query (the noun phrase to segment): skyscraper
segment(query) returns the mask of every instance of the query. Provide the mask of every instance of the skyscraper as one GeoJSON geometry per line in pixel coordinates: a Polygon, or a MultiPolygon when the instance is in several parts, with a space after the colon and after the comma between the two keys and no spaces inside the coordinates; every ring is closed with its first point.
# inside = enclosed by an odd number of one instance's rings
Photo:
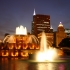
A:
{"type": "Polygon", "coordinates": [[[40,32],[45,31],[43,32],[49,33],[50,31],[50,15],[37,14],[36,13],[34,8],[33,18],[32,25],[32,31],[31,29],[32,34],[33,34],[37,36],[40,32]]]}

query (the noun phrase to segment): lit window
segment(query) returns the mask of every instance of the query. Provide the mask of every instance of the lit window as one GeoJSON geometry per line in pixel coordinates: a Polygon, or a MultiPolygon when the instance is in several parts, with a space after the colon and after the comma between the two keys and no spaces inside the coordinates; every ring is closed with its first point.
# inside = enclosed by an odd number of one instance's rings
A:
{"type": "Polygon", "coordinates": [[[36,29],[39,31],[43,31],[43,29],[36,29]]]}
{"type": "Polygon", "coordinates": [[[43,22],[46,23],[50,23],[48,22],[43,22]]]}
{"type": "Polygon", "coordinates": [[[39,18],[38,16],[37,18],[39,18]]]}
{"type": "Polygon", "coordinates": [[[36,27],[39,28],[48,28],[46,27],[36,27]]]}

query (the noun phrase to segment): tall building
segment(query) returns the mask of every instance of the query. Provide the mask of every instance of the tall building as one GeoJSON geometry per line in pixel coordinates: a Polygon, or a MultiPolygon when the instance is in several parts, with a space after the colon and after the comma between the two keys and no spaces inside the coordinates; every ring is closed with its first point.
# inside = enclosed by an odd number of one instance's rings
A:
{"type": "Polygon", "coordinates": [[[67,37],[67,33],[66,35],[64,27],[61,22],[60,23],[58,26],[56,34],[56,41],[55,39],[57,48],[58,46],[58,45],[62,40],[63,39],[67,37]]]}
{"type": "Polygon", "coordinates": [[[31,29],[32,34],[36,35],[36,36],[43,31],[46,33],[50,33],[50,15],[37,14],[36,13],[34,8],[33,18],[32,25],[32,31],[31,29]]]}

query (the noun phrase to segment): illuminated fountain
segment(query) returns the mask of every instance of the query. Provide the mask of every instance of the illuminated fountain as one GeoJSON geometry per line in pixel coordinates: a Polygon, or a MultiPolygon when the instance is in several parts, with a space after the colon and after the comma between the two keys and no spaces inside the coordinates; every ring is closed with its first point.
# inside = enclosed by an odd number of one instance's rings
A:
{"type": "Polygon", "coordinates": [[[28,53],[32,53],[32,51],[26,51],[29,50],[39,50],[40,46],[39,48],[39,42],[36,36],[29,34],[27,34],[27,30],[25,26],[24,28],[21,24],[20,27],[16,27],[16,34],[12,35],[8,35],[4,38],[3,43],[4,43],[4,47],[1,49],[4,51],[0,52],[3,54],[1,55],[0,56],[21,56],[25,57],[28,56],[28,53]],[[7,52],[9,54],[4,54],[7,52]],[[7,51],[6,52],[6,50],[7,50],[7,51]]]}
{"type": "Polygon", "coordinates": [[[31,54],[32,58],[33,56],[35,60],[35,57],[37,61],[52,61],[58,57],[58,54],[56,49],[49,46],[47,39],[47,38],[44,32],[42,34],[40,44],[40,48],[39,46],[39,42],[36,36],[28,34],[27,35],[27,31],[26,27],[24,27],[21,25],[20,27],[16,27],[16,34],[14,35],[8,35],[4,38],[3,43],[4,43],[7,45],[2,48],[3,52],[2,50],[1,54],[2,52],[1,56],[14,56],[12,57],[18,56],[16,57],[20,56],[25,57],[29,55],[29,58],[31,54]],[[31,51],[28,52],[27,50],[33,50],[30,52],[31,51]],[[38,51],[33,51],[36,50],[38,51]],[[32,53],[33,52],[35,53],[32,53]]]}
{"type": "Polygon", "coordinates": [[[47,37],[46,36],[44,32],[43,31],[41,38],[40,47],[40,51],[38,52],[36,57],[37,61],[52,61],[58,57],[58,54],[56,49],[49,46],[48,45],[47,37]]]}
{"type": "Polygon", "coordinates": [[[24,28],[21,24],[20,27],[16,27],[16,35],[27,35],[27,30],[25,26],[24,28]]]}
{"type": "Polygon", "coordinates": [[[8,43],[17,43],[17,40],[21,41],[22,39],[22,43],[33,43],[38,44],[39,42],[36,36],[32,35],[27,35],[27,30],[25,26],[24,28],[21,24],[20,27],[16,27],[16,34],[14,35],[8,35],[4,38],[3,43],[7,42],[8,43]]]}

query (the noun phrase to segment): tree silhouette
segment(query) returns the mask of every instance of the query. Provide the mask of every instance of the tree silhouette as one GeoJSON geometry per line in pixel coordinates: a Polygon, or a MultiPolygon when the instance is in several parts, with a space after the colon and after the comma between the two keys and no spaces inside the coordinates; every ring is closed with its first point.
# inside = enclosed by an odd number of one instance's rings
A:
{"type": "Polygon", "coordinates": [[[6,37],[7,35],[11,35],[9,33],[5,33],[4,37],[6,37]]]}
{"type": "Polygon", "coordinates": [[[61,47],[70,47],[70,38],[64,38],[59,44],[58,46],[61,47]]]}

